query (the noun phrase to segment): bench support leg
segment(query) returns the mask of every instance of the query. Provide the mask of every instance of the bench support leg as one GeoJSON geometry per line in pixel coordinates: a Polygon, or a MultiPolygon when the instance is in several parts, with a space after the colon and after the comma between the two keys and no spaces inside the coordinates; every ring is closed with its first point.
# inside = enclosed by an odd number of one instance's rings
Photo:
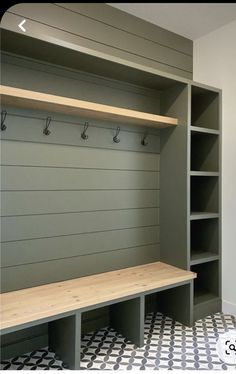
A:
{"type": "Polygon", "coordinates": [[[160,292],[160,294],[157,293],[157,297],[159,300],[160,309],[159,307],[158,310],[169,317],[187,326],[193,326],[193,281],[191,280],[188,284],[179,286],[160,292]]]}
{"type": "Polygon", "coordinates": [[[143,296],[115,304],[111,306],[110,314],[111,320],[111,325],[116,331],[120,333],[127,338],[133,343],[139,347],[142,347],[144,344],[144,296],[143,296]]]}
{"type": "Polygon", "coordinates": [[[70,369],[80,370],[80,355],[81,333],[81,313],[75,313],[77,314],[57,320],[49,323],[49,346],[60,358],[63,362],[70,369]]]}

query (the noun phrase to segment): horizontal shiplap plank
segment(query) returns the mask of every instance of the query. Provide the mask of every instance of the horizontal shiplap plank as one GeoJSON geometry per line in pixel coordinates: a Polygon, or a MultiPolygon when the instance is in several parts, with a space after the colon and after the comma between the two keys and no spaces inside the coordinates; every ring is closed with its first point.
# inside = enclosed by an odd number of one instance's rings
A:
{"type": "Polygon", "coordinates": [[[191,40],[144,20],[124,11],[118,9],[104,3],[93,3],[93,7],[88,3],[56,3],[57,6],[60,6],[94,19],[103,23],[109,24],[114,27],[136,35],[160,44],[164,45],[169,48],[176,49],[186,54],[192,55],[193,44],[191,40]]]}
{"type": "MultiPolygon", "coordinates": [[[[181,76],[185,78],[192,79],[192,65],[191,72],[180,67],[176,67],[172,60],[170,64],[158,61],[154,59],[148,58],[142,54],[138,55],[122,49],[118,49],[111,46],[96,42],[65,31],[56,29],[44,24],[33,21],[28,20],[32,37],[40,40],[36,43],[40,45],[32,51],[31,42],[25,44],[22,36],[19,37],[19,42],[17,37],[17,42],[13,41],[13,43],[19,43],[19,48],[25,56],[40,60],[45,60],[45,44],[49,39],[60,40],[60,45],[51,43],[51,47],[47,52],[46,61],[57,65],[60,58],[61,65],[74,69],[79,69],[88,71],[97,74],[115,79],[122,79],[128,82],[141,84],[146,87],[158,88],[160,86],[152,82],[144,80],[139,80],[140,77],[130,76],[130,73],[126,74],[126,69],[125,65],[137,67],[137,63],[142,71],[149,68],[181,76]],[[85,61],[83,54],[84,48],[89,49],[89,62],[85,61]],[[123,75],[116,71],[120,68],[125,74],[123,75]],[[117,62],[123,65],[118,66],[117,62]],[[66,47],[66,57],[64,52],[66,47]]],[[[1,23],[2,27],[14,32],[18,32],[18,25],[21,21],[22,17],[9,12],[6,12],[1,23]]],[[[4,45],[4,50],[12,52],[12,48],[4,45]]],[[[192,56],[187,56],[188,63],[192,56]]]]}
{"type": "Polygon", "coordinates": [[[103,253],[85,256],[81,256],[74,258],[63,259],[19,266],[3,268],[1,272],[2,282],[2,291],[5,292],[59,281],[98,273],[139,265],[152,262],[159,260],[159,244],[147,246],[142,246],[103,253]]]}
{"type": "Polygon", "coordinates": [[[56,214],[46,215],[6,217],[2,218],[2,241],[11,241],[55,236],[76,234],[90,232],[102,231],[147,226],[159,224],[159,209],[155,208],[148,208],[146,209],[138,209],[122,210],[76,213],[56,214]]]}
{"type": "Polygon", "coordinates": [[[2,192],[1,197],[1,216],[37,214],[60,213],[72,212],[89,211],[108,209],[127,209],[134,208],[159,207],[159,190],[111,190],[105,191],[102,190],[98,191],[18,191],[2,192]]]}
{"type": "Polygon", "coordinates": [[[55,120],[53,114],[51,114],[52,122],[51,120],[50,129],[51,133],[50,136],[44,136],[43,131],[46,122],[45,118],[28,118],[17,116],[8,115],[6,121],[7,130],[1,134],[3,140],[15,140],[27,142],[36,142],[52,144],[73,145],[73,146],[88,147],[134,151],[145,152],[151,152],[156,153],[160,152],[160,137],[157,135],[149,135],[147,139],[148,143],[145,147],[141,144],[143,133],[124,131],[121,130],[119,135],[120,143],[114,143],[113,138],[115,135],[117,126],[112,122],[108,128],[97,127],[93,126],[93,121],[89,122],[90,125],[87,131],[88,138],[86,141],[81,138],[81,134],[84,129],[84,121],[77,118],[80,124],[62,123],[55,120]]]}
{"type": "Polygon", "coordinates": [[[159,242],[159,226],[154,226],[150,227],[143,227],[103,232],[90,233],[78,235],[56,237],[52,238],[27,240],[12,242],[2,243],[1,262],[1,267],[6,267],[39,262],[57,259],[88,255],[89,254],[101,253],[139,246],[154,244],[159,242]]]}
{"type": "MultiPolygon", "coordinates": [[[[85,39],[84,42],[87,42],[87,46],[89,46],[89,41],[92,41],[96,43],[99,50],[105,52],[107,51],[106,46],[118,51],[119,52],[123,51],[136,56],[140,56],[160,63],[165,64],[191,72],[192,72],[192,56],[153,42],[147,39],[140,38],[139,36],[127,32],[89,18],[74,12],[69,11],[51,4],[40,4],[34,3],[34,7],[31,7],[27,4],[19,4],[14,7],[13,14],[16,14],[22,17],[29,18],[37,23],[46,25],[53,29],[62,29],[61,20],[63,20],[63,31],[72,35],[85,39]]],[[[11,10],[9,12],[11,15],[11,10]]]]}
{"type": "Polygon", "coordinates": [[[98,168],[115,170],[119,169],[132,170],[138,170],[157,171],[160,167],[160,154],[147,153],[102,149],[98,149],[86,147],[78,147],[48,144],[14,141],[2,141],[1,154],[1,161],[3,165],[17,165],[63,167],[88,168],[98,168]]]}
{"type": "Polygon", "coordinates": [[[2,177],[1,186],[1,190],[95,190],[103,189],[107,190],[111,189],[115,190],[124,189],[159,189],[159,172],[119,170],[104,170],[82,169],[49,168],[35,167],[1,166],[1,173],[2,177]]]}

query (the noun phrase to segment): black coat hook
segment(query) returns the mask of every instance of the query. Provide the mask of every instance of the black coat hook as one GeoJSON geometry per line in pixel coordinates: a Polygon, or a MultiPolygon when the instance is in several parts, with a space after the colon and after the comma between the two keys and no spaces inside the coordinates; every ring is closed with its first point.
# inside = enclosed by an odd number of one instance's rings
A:
{"type": "Polygon", "coordinates": [[[120,132],[120,127],[117,127],[115,136],[113,138],[113,142],[118,143],[120,142],[120,138],[119,140],[118,136],[120,132]]]}
{"type": "Polygon", "coordinates": [[[87,136],[86,132],[89,126],[89,123],[87,122],[85,122],[84,127],[84,129],[82,133],[81,132],[81,137],[83,140],[87,140],[88,138],[88,134],[87,136]]]}
{"type": "Polygon", "coordinates": [[[5,131],[7,128],[7,126],[5,124],[5,120],[7,115],[7,111],[3,110],[1,112],[1,131],[5,131]]]}
{"type": "Polygon", "coordinates": [[[141,141],[141,145],[146,146],[148,145],[148,141],[146,139],[148,135],[148,133],[146,132],[143,137],[141,141]]]}
{"type": "Polygon", "coordinates": [[[51,122],[51,117],[47,117],[46,120],[46,125],[43,131],[44,134],[46,135],[50,135],[51,133],[50,129],[49,131],[49,126],[51,122]]]}

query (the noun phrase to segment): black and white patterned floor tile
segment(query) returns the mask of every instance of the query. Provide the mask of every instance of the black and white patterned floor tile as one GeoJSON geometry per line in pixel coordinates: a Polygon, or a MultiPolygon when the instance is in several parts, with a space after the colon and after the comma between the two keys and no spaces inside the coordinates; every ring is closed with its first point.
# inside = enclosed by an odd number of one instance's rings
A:
{"type": "Polygon", "coordinates": [[[7,360],[1,362],[1,370],[22,370],[20,369],[27,370],[62,370],[64,369],[62,361],[55,359],[55,353],[49,351],[47,347],[42,349],[26,354],[7,360]]]}
{"type": "MultiPolygon", "coordinates": [[[[138,348],[111,328],[106,328],[102,329],[97,332],[84,335],[82,339],[81,369],[99,370],[133,370],[156,370],[160,369],[165,370],[178,369],[197,370],[219,370],[236,369],[236,366],[227,365],[220,360],[216,351],[216,342],[220,334],[236,329],[236,321],[234,317],[218,313],[196,322],[192,328],[186,327],[159,313],[151,313],[147,315],[145,323],[145,347],[138,348]]],[[[58,360],[54,353],[46,348],[5,361],[1,362],[1,369],[47,370],[54,369],[60,370],[65,369],[62,361],[58,360]]]]}

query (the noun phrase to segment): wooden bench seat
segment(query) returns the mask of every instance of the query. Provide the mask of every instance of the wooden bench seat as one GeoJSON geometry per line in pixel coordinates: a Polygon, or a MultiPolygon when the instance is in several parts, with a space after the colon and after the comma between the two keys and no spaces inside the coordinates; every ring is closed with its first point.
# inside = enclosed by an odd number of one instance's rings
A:
{"type": "MultiPolygon", "coordinates": [[[[122,326],[126,325],[125,318],[129,319],[129,309],[131,314],[131,319],[138,325],[132,327],[134,333],[130,332],[130,336],[134,335],[134,339],[138,345],[142,345],[143,340],[142,336],[143,330],[141,319],[144,319],[144,296],[148,294],[180,285],[190,285],[196,274],[178,268],[161,262],[157,262],[79,278],[35,287],[1,294],[1,330],[2,334],[28,327],[45,322],[50,322],[58,320],[63,321],[53,325],[54,331],[52,341],[56,342],[61,334],[63,327],[71,329],[77,329],[74,338],[78,339],[78,333],[80,336],[80,318],[81,312],[97,308],[106,305],[112,305],[116,303],[116,309],[118,313],[114,318],[114,322],[117,328],[120,322],[122,332],[122,326]],[[139,336],[136,340],[136,335],[137,326],[139,326],[139,336]],[[122,321],[122,313],[125,314],[122,321]],[[70,316],[75,319],[69,320],[70,316]],[[120,309],[117,305],[121,305],[120,309]]],[[[78,368],[79,357],[75,363],[75,357],[68,357],[68,352],[63,354],[67,359],[71,367],[78,368]]],[[[62,334],[64,339],[66,335],[62,334]]]]}

